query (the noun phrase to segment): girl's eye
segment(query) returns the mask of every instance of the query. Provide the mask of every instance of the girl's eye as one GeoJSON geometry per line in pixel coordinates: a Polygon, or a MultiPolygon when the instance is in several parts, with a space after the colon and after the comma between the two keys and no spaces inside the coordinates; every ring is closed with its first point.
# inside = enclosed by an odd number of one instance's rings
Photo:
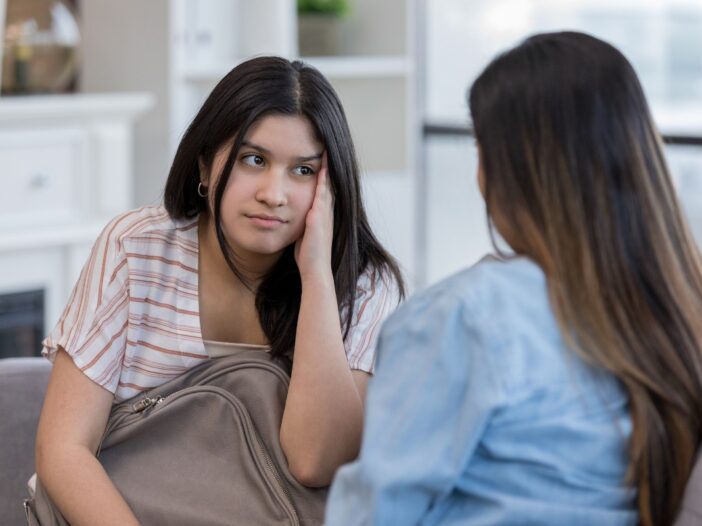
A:
{"type": "Polygon", "coordinates": [[[293,170],[295,174],[299,175],[306,176],[314,175],[314,170],[308,166],[299,166],[297,167],[293,170]]]}
{"type": "Polygon", "coordinates": [[[241,157],[241,162],[245,164],[250,166],[259,167],[263,165],[264,161],[262,157],[258,155],[254,154],[248,154],[241,157]]]}

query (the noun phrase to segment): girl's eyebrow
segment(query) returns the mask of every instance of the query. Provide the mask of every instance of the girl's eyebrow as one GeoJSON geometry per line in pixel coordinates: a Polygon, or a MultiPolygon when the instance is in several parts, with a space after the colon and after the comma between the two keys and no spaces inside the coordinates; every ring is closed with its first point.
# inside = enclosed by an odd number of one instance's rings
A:
{"type": "Polygon", "coordinates": [[[241,144],[243,146],[247,146],[251,148],[255,149],[269,155],[271,154],[270,150],[267,149],[259,145],[257,145],[248,141],[244,140],[243,140],[241,144]]]}
{"type": "Polygon", "coordinates": [[[310,156],[298,157],[297,160],[299,162],[305,162],[315,160],[319,160],[322,158],[323,152],[318,153],[320,154],[315,154],[310,156]]]}
{"type": "MultiPolygon", "coordinates": [[[[269,150],[259,145],[252,143],[249,141],[244,140],[241,144],[243,146],[247,146],[263,153],[270,156],[273,153],[269,150]]],[[[314,160],[318,160],[322,158],[323,152],[307,156],[301,156],[296,158],[296,162],[305,162],[314,160]]]]}

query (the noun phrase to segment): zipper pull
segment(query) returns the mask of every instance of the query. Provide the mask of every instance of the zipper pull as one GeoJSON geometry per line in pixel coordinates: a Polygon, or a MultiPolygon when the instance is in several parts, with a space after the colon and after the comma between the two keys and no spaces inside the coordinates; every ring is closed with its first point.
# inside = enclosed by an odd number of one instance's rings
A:
{"type": "Polygon", "coordinates": [[[161,403],[164,399],[161,395],[156,397],[145,397],[133,404],[131,407],[133,413],[140,413],[161,403]]]}

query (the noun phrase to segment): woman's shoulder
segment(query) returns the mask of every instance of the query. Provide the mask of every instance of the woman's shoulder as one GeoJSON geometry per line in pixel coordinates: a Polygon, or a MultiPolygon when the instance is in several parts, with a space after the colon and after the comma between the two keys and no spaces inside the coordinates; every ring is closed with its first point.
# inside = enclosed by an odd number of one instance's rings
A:
{"type": "Polygon", "coordinates": [[[470,325],[484,327],[495,326],[499,319],[511,318],[533,314],[541,308],[548,308],[548,300],[544,275],[540,267],[530,260],[522,257],[506,258],[487,256],[475,264],[413,295],[397,312],[393,318],[395,323],[404,324],[409,319],[420,316],[442,319],[460,312],[470,325]]]}
{"type": "Polygon", "coordinates": [[[514,301],[520,298],[530,301],[545,294],[546,284],[545,276],[541,268],[534,262],[528,258],[519,256],[503,257],[488,255],[471,267],[455,276],[456,281],[452,282],[450,278],[447,286],[457,288],[461,293],[471,295],[477,300],[485,300],[489,299],[514,301]]]}
{"type": "Polygon", "coordinates": [[[498,364],[503,384],[522,390],[527,386],[539,385],[543,377],[560,378],[566,367],[568,353],[550,303],[545,275],[539,266],[529,259],[518,257],[503,259],[489,257],[413,296],[388,319],[383,330],[388,337],[411,334],[413,340],[437,343],[414,349],[418,353],[445,353],[453,357],[466,354],[482,363],[498,364]]]}
{"type": "Polygon", "coordinates": [[[487,255],[475,264],[435,283],[412,298],[430,300],[438,296],[447,295],[466,302],[478,301],[498,295],[512,296],[516,294],[545,288],[545,280],[543,272],[539,266],[529,259],[524,257],[500,257],[493,255],[487,255]]]}

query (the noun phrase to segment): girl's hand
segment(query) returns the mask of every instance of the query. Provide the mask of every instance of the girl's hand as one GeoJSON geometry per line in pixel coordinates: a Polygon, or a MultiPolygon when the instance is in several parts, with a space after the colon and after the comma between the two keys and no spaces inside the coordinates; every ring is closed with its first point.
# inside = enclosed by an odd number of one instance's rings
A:
{"type": "Polygon", "coordinates": [[[304,233],[296,243],[295,250],[295,258],[302,279],[325,272],[331,272],[331,254],[332,248],[334,199],[328,177],[328,171],[327,156],[325,151],[322,158],[322,164],[318,176],[314,199],[311,207],[307,214],[304,233]]]}

